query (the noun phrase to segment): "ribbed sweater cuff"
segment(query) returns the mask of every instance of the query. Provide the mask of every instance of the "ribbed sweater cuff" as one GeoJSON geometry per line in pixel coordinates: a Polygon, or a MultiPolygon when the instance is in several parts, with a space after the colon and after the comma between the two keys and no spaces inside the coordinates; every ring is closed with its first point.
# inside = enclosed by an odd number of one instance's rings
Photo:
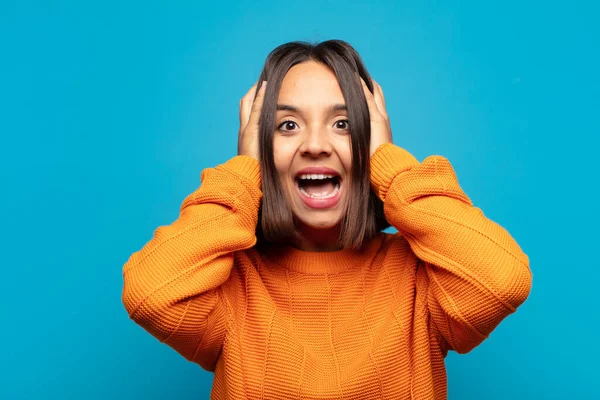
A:
{"type": "Polygon", "coordinates": [[[250,156],[243,155],[239,155],[230,159],[222,165],[222,167],[244,178],[253,186],[260,190],[262,190],[260,165],[259,161],[250,156]]]}
{"type": "Polygon", "coordinates": [[[408,151],[391,143],[386,143],[379,146],[375,151],[370,160],[371,178],[371,183],[374,190],[383,202],[385,200],[386,194],[394,179],[397,175],[414,167],[420,164],[418,160],[408,151]]]}

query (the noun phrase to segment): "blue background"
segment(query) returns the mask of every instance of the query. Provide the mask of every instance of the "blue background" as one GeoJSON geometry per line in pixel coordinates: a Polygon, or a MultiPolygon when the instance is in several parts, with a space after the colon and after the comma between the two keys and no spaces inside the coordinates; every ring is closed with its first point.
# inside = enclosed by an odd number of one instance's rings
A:
{"type": "Polygon", "coordinates": [[[220,164],[236,154],[238,101],[256,80],[268,52],[284,41],[342,39],[354,45],[385,92],[395,141],[421,159],[436,153],[451,160],[463,189],[486,215],[506,228],[529,256],[535,279],[529,300],[494,331],[488,340],[467,355],[448,354],[449,399],[600,399],[597,384],[599,351],[598,170],[600,70],[598,8],[592,2],[506,1],[491,2],[373,1],[368,4],[334,1],[197,2],[103,1],[2,2],[0,8],[0,148],[2,273],[0,399],[201,399],[209,396],[213,376],[180,356],[129,320],[121,301],[122,265],[151,238],[155,228],[173,222],[186,195],[199,185],[200,170],[220,164]]]}

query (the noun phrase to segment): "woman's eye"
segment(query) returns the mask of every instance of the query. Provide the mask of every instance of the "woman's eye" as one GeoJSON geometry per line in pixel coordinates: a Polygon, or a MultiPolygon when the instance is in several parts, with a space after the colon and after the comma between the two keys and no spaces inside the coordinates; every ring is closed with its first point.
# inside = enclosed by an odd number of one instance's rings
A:
{"type": "Polygon", "coordinates": [[[344,130],[349,128],[349,121],[347,120],[340,120],[335,123],[335,127],[338,129],[342,129],[344,130]]]}
{"type": "Polygon", "coordinates": [[[288,121],[290,120],[282,122],[279,126],[278,129],[278,130],[285,131],[289,131],[294,129],[294,126],[298,126],[297,125],[294,121],[288,121]]]}

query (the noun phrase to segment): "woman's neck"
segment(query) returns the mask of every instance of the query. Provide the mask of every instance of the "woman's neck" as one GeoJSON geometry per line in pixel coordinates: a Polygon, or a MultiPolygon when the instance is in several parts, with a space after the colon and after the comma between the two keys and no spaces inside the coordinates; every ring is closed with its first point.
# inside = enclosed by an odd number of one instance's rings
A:
{"type": "Polygon", "coordinates": [[[339,232],[339,224],[335,227],[326,229],[317,229],[305,226],[300,229],[301,237],[291,243],[291,246],[301,250],[315,252],[328,252],[342,250],[338,242],[339,232]]]}

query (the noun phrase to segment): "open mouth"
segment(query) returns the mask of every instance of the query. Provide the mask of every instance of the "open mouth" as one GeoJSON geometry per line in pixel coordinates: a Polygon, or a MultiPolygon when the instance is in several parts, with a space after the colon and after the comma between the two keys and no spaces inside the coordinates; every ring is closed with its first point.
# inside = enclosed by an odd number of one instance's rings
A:
{"type": "Polygon", "coordinates": [[[296,178],[296,182],[299,192],[305,196],[314,199],[327,199],[335,197],[340,190],[341,180],[340,176],[329,174],[299,174],[296,178]]]}

